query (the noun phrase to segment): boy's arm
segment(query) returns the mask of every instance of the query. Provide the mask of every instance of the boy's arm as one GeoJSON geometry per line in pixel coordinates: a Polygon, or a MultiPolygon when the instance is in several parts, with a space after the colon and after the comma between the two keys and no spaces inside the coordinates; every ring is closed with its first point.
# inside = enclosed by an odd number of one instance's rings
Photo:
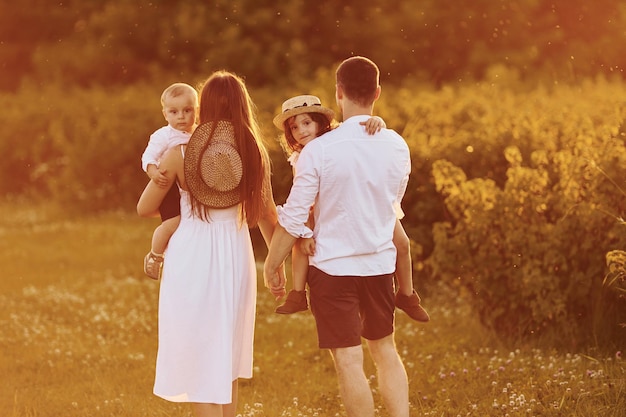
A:
{"type": "Polygon", "coordinates": [[[166,175],[166,170],[161,171],[156,164],[150,163],[147,168],[147,174],[149,178],[153,181],[160,187],[167,187],[168,183],[168,179],[166,175]]]}
{"type": "Polygon", "coordinates": [[[158,177],[158,168],[157,164],[153,163],[149,163],[147,166],[146,171],[147,174],[150,179],[154,179],[157,175],[158,177]]]}
{"type": "Polygon", "coordinates": [[[149,165],[154,165],[158,168],[158,161],[162,158],[168,147],[168,137],[164,128],[156,130],[150,137],[146,149],[145,149],[141,159],[142,163],[142,168],[147,174],[149,165]]]}

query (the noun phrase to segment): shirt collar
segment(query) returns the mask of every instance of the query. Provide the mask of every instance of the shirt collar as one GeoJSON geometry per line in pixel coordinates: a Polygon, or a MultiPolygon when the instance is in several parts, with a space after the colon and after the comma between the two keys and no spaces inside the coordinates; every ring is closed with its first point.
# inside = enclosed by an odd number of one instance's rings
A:
{"type": "Polygon", "coordinates": [[[343,123],[348,124],[357,124],[363,121],[366,121],[372,116],[368,115],[355,115],[343,121],[343,123]]]}

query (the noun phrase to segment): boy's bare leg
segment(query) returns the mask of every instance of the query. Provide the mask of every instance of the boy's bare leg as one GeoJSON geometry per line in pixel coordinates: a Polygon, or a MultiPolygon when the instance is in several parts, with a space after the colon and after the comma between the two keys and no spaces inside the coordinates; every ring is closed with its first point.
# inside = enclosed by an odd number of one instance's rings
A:
{"type": "Polygon", "coordinates": [[[152,244],[151,249],[154,254],[159,255],[163,254],[168,244],[170,238],[177,228],[180,222],[180,215],[175,217],[171,218],[164,221],[156,228],[153,234],[152,240],[152,244]]]}

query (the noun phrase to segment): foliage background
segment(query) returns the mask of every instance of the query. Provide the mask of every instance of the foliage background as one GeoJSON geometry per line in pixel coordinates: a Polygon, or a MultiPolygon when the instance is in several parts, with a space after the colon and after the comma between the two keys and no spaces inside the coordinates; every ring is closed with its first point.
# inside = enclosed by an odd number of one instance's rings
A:
{"type": "Polygon", "coordinates": [[[54,200],[70,215],[121,209],[131,211],[146,181],[138,161],[150,133],[163,124],[158,97],[165,86],[178,80],[198,85],[214,70],[225,68],[244,76],[256,103],[263,132],[272,149],[276,201],[285,201],[292,175],[275,140],[277,133],[270,121],[284,99],[295,94],[312,93],[333,104],[335,65],[349,55],[365,55],[379,63],[384,94],[374,110],[410,144],[415,169],[403,204],[408,217],[403,222],[414,242],[416,282],[426,301],[436,282],[445,282],[458,297],[468,301],[484,324],[510,343],[544,343],[565,349],[588,347],[623,348],[626,344],[626,310],[623,274],[604,286],[606,252],[626,249],[622,218],[625,208],[624,98],[623,70],[626,64],[626,4],[617,0],[598,0],[592,4],[583,0],[481,0],[461,5],[453,0],[309,2],[298,0],[278,4],[264,0],[206,1],[95,1],[0,0],[0,153],[0,193],[7,199],[54,200]]]}

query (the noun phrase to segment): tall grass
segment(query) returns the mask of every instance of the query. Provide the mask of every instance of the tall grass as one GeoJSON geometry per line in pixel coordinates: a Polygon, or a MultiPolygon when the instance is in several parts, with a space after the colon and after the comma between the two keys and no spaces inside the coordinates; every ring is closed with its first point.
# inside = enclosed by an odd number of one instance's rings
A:
{"type": "MultiPolygon", "coordinates": [[[[158,283],[144,277],[140,266],[157,220],[138,219],[133,213],[109,213],[88,217],[67,219],[61,210],[13,203],[0,205],[0,264],[3,270],[0,291],[0,417],[156,416],[191,416],[187,405],[169,403],[151,395],[156,349],[158,283]]],[[[464,301],[448,297],[449,293],[443,286],[429,289],[431,296],[424,300],[433,320],[427,324],[417,324],[400,312],[397,316],[397,345],[406,366],[410,382],[411,416],[626,416],[626,366],[620,352],[598,357],[592,352],[559,353],[528,348],[503,349],[494,337],[480,326],[464,301]]],[[[239,413],[242,417],[345,416],[338,394],[333,366],[328,353],[317,348],[314,323],[310,312],[281,317],[273,312],[275,302],[259,282],[254,378],[240,383],[239,413]]],[[[376,392],[376,372],[369,359],[365,369],[375,391],[379,417],[387,415],[376,392]]]]}

